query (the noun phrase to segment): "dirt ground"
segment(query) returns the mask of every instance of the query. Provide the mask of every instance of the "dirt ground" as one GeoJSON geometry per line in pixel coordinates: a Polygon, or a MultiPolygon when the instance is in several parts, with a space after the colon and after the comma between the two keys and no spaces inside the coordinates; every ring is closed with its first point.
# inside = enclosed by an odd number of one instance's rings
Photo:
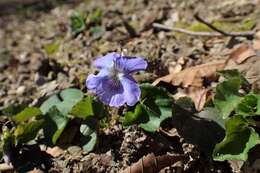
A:
{"type": "MultiPolygon", "coordinates": [[[[152,82],[156,79],[173,71],[201,64],[225,59],[230,55],[231,49],[241,42],[250,42],[253,38],[238,37],[234,38],[229,37],[197,36],[171,31],[155,26],[154,23],[158,23],[168,27],[175,27],[187,29],[191,31],[207,32],[211,31],[199,24],[193,15],[198,14],[203,20],[211,22],[218,22],[220,27],[227,32],[242,32],[259,28],[260,4],[259,0],[185,0],[102,0],[69,0],[65,1],[57,0],[42,2],[37,1],[27,4],[9,4],[5,6],[0,4],[0,68],[1,72],[0,79],[0,109],[12,104],[22,104],[39,105],[48,96],[62,89],[72,87],[79,88],[86,92],[85,83],[87,75],[95,71],[91,64],[94,59],[109,52],[125,52],[129,55],[136,55],[144,57],[149,63],[147,71],[135,76],[139,82],[152,82]],[[70,16],[75,10],[87,15],[95,14],[99,10],[103,15],[94,23],[89,23],[84,31],[76,35],[72,35],[70,29],[70,16]]],[[[64,136],[71,144],[51,151],[52,155],[49,172],[77,173],[82,172],[90,173],[99,172],[116,173],[134,163],[144,156],[152,152],[159,156],[166,153],[173,154],[185,154],[188,158],[162,170],[159,172],[188,173],[205,173],[209,172],[222,173],[240,172],[240,162],[215,162],[199,147],[183,138],[176,129],[176,125],[169,120],[163,124],[162,129],[154,134],[148,133],[136,126],[126,128],[122,127],[115,116],[111,118],[109,125],[100,131],[100,140],[95,150],[88,154],[64,136]]],[[[257,172],[256,168],[252,168],[252,163],[245,163],[241,172],[257,172]]]]}

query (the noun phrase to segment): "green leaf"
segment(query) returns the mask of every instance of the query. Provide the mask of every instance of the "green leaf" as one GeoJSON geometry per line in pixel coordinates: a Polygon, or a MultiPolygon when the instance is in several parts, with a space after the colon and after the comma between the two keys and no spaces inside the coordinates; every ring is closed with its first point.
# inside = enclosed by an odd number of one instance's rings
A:
{"type": "Polygon", "coordinates": [[[144,112],[143,108],[141,104],[140,104],[136,105],[136,106],[134,110],[134,112],[129,111],[125,114],[123,122],[123,125],[128,126],[133,124],[137,122],[140,117],[144,112]]]}
{"type": "Polygon", "coordinates": [[[27,124],[19,124],[15,130],[14,133],[15,138],[16,142],[21,144],[26,143],[34,139],[37,135],[39,131],[43,126],[44,122],[43,118],[42,120],[34,121],[27,124]]]}
{"type": "Polygon", "coordinates": [[[69,120],[64,114],[62,114],[56,106],[53,106],[46,114],[46,120],[47,122],[45,127],[44,125],[44,130],[45,136],[46,138],[51,139],[52,143],[55,144],[65,128],[69,120]]]}
{"type": "Polygon", "coordinates": [[[92,116],[95,116],[99,118],[103,118],[106,112],[105,113],[104,105],[100,102],[96,100],[91,96],[88,96],[80,101],[74,106],[70,112],[70,114],[76,117],[77,117],[85,119],[92,116]]]}
{"type": "Polygon", "coordinates": [[[173,100],[163,88],[158,88],[149,84],[144,84],[140,85],[142,93],[141,100],[140,104],[137,105],[134,112],[130,112],[126,113],[126,118],[125,116],[124,124],[128,124],[129,125],[137,121],[140,127],[147,131],[151,132],[155,132],[160,126],[161,122],[162,122],[166,119],[172,116],[172,106],[173,100]]]}
{"type": "Polygon", "coordinates": [[[102,10],[100,8],[96,8],[98,9],[94,9],[96,10],[90,14],[89,19],[89,23],[95,23],[96,24],[101,22],[102,16],[102,10]]]}
{"type": "Polygon", "coordinates": [[[249,94],[245,96],[238,105],[236,109],[236,113],[245,117],[250,116],[254,116],[256,114],[257,108],[257,104],[258,100],[256,95],[252,94],[249,94]]]}
{"type": "Polygon", "coordinates": [[[191,110],[188,105],[191,105],[189,100],[187,99],[179,98],[181,99],[176,100],[174,104],[173,105],[173,115],[171,120],[172,120],[173,125],[176,129],[182,138],[184,138],[186,142],[191,143],[199,147],[208,157],[212,157],[212,152],[216,144],[222,140],[224,138],[225,134],[225,130],[219,124],[215,122],[215,118],[218,117],[217,112],[211,112],[211,110],[207,110],[200,115],[195,116],[195,112],[191,112],[192,108],[191,110]]]}
{"type": "Polygon", "coordinates": [[[47,54],[50,55],[55,53],[59,50],[60,44],[58,41],[55,41],[55,42],[44,45],[44,49],[47,54]]]}
{"type": "Polygon", "coordinates": [[[14,135],[8,130],[10,129],[4,128],[3,127],[2,139],[1,138],[2,142],[2,147],[3,155],[4,155],[11,152],[15,147],[15,140],[14,135]]]}
{"type": "Polygon", "coordinates": [[[14,121],[19,122],[25,121],[35,116],[41,115],[42,113],[39,108],[35,107],[28,107],[24,109],[24,110],[12,117],[14,121]]]}
{"type": "Polygon", "coordinates": [[[243,117],[239,116],[235,116],[228,120],[226,124],[226,135],[222,142],[218,143],[215,147],[213,153],[213,159],[217,161],[232,160],[241,160],[246,161],[248,157],[248,153],[250,149],[257,145],[259,142],[259,137],[258,135],[252,127],[249,127],[246,121],[243,117]]]}
{"type": "Polygon", "coordinates": [[[84,95],[81,90],[70,88],[62,91],[61,92],[59,95],[54,95],[52,96],[48,99],[41,105],[40,110],[44,113],[42,114],[46,114],[49,110],[51,108],[54,106],[56,106],[59,111],[64,115],[67,115],[71,110],[74,105],[82,99],[84,95]]]}
{"type": "Polygon", "coordinates": [[[243,87],[249,91],[251,87],[250,83],[248,82],[246,78],[242,75],[241,74],[237,69],[232,69],[228,70],[224,70],[217,72],[228,80],[234,78],[240,78],[242,87],[243,87]]]}
{"type": "Polygon", "coordinates": [[[91,27],[90,30],[90,31],[92,35],[93,39],[97,39],[101,37],[104,33],[104,29],[102,27],[98,26],[93,26],[95,27],[91,27]]]}
{"type": "Polygon", "coordinates": [[[258,115],[260,115],[260,96],[258,94],[257,96],[257,100],[256,113],[258,115]]]}
{"type": "Polygon", "coordinates": [[[222,114],[222,118],[225,119],[226,119],[237,106],[240,102],[242,98],[239,96],[238,89],[239,91],[241,81],[240,78],[232,78],[228,80],[221,83],[217,85],[216,92],[216,94],[213,101],[215,106],[220,112],[222,114]]]}
{"type": "Polygon", "coordinates": [[[108,114],[107,110],[105,108],[103,103],[96,99],[93,99],[92,106],[94,114],[94,115],[100,119],[104,118],[106,114],[107,115],[108,114]]]}
{"type": "Polygon", "coordinates": [[[85,21],[85,17],[80,13],[76,11],[74,11],[71,16],[70,19],[70,27],[73,34],[77,34],[80,33],[85,30],[86,26],[85,21]]]}
{"type": "Polygon", "coordinates": [[[40,111],[41,110],[43,114],[46,114],[52,107],[57,105],[57,104],[61,103],[61,102],[58,96],[56,95],[54,95],[48,98],[48,99],[44,101],[40,107],[40,111]]]}
{"type": "Polygon", "coordinates": [[[18,104],[20,105],[11,105],[1,110],[1,114],[7,116],[12,116],[20,112],[26,108],[27,106],[23,104],[18,104]]]}
{"type": "Polygon", "coordinates": [[[175,104],[177,104],[180,108],[193,113],[197,112],[196,107],[195,109],[195,105],[194,103],[190,97],[183,97],[179,98],[178,100],[176,100],[175,104]]]}
{"type": "Polygon", "coordinates": [[[75,105],[73,107],[70,113],[71,114],[77,117],[85,119],[86,118],[92,116],[94,116],[94,113],[92,105],[93,101],[93,98],[89,96],[85,98],[80,101],[75,105]]]}
{"type": "Polygon", "coordinates": [[[201,118],[202,118],[216,122],[216,123],[224,129],[225,129],[225,121],[226,120],[222,119],[222,117],[219,111],[215,108],[209,107],[205,107],[207,108],[204,108],[204,110],[195,115],[197,116],[201,118]]]}
{"type": "Polygon", "coordinates": [[[92,118],[90,119],[89,119],[82,124],[81,123],[80,130],[80,131],[82,135],[81,141],[83,145],[83,148],[84,150],[89,152],[93,150],[97,142],[97,131],[98,123],[97,119],[92,118]]]}

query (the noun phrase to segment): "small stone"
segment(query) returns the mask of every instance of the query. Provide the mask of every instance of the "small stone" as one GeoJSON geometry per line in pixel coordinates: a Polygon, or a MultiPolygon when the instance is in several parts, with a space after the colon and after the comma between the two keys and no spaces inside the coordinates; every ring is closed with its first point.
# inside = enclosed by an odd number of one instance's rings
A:
{"type": "Polygon", "coordinates": [[[75,156],[76,155],[80,155],[81,151],[82,151],[81,147],[77,146],[71,146],[67,149],[70,154],[75,156]]]}
{"type": "Polygon", "coordinates": [[[25,86],[21,86],[17,88],[16,93],[18,95],[22,95],[25,91],[26,87],[25,86]]]}

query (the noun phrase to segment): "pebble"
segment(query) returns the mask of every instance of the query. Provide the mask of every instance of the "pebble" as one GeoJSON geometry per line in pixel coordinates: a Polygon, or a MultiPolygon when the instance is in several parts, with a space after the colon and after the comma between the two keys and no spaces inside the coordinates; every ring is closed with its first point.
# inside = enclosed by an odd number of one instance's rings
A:
{"type": "Polygon", "coordinates": [[[75,156],[76,155],[80,155],[81,150],[82,151],[81,147],[77,146],[71,146],[67,149],[70,154],[75,156]]]}
{"type": "Polygon", "coordinates": [[[26,87],[25,86],[21,86],[17,88],[16,93],[18,95],[22,95],[25,91],[26,87]]]}

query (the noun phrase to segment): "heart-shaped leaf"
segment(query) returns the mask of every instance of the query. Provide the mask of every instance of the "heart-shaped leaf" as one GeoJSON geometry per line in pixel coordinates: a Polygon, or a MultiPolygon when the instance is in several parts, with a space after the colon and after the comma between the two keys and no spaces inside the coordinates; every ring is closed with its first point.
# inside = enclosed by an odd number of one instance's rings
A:
{"type": "Polygon", "coordinates": [[[238,91],[240,87],[241,82],[240,78],[232,78],[228,80],[221,83],[217,85],[216,92],[216,94],[213,101],[215,106],[220,112],[222,114],[222,118],[225,119],[229,116],[234,109],[235,109],[242,99],[239,95],[238,91]]]}
{"type": "Polygon", "coordinates": [[[249,127],[247,121],[241,116],[234,116],[226,122],[226,135],[222,142],[218,143],[215,147],[213,153],[213,159],[218,161],[231,160],[241,160],[246,161],[248,157],[248,154],[249,150],[259,143],[259,137],[258,135],[252,127],[249,127]]]}
{"type": "Polygon", "coordinates": [[[24,109],[24,110],[12,117],[16,122],[20,122],[25,121],[35,116],[41,115],[42,113],[40,109],[36,107],[28,107],[24,109]]]}
{"type": "Polygon", "coordinates": [[[128,125],[132,124],[136,122],[138,123],[140,127],[147,131],[151,132],[155,132],[160,126],[161,122],[162,122],[166,119],[172,116],[172,106],[173,100],[163,88],[158,88],[149,84],[143,84],[139,87],[141,87],[142,94],[140,103],[136,106],[134,112],[127,112],[123,123],[126,125],[128,125]]]}
{"type": "Polygon", "coordinates": [[[88,96],[90,97],[87,97],[78,102],[77,104],[73,106],[72,111],[71,109],[70,114],[80,118],[83,118],[84,119],[91,116],[94,116],[94,113],[92,105],[93,101],[92,97],[88,96]]]}
{"type": "Polygon", "coordinates": [[[106,112],[104,108],[104,105],[100,102],[96,100],[91,96],[88,96],[80,101],[74,106],[70,112],[70,114],[76,117],[82,118],[85,119],[92,116],[96,116],[98,118],[102,118],[105,114],[106,112]]]}
{"type": "Polygon", "coordinates": [[[222,117],[219,111],[215,108],[209,107],[205,107],[207,108],[204,108],[204,110],[195,115],[197,116],[201,118],[202,118],[216,122],[216,123],[224,129],[225,129],[225,121],[226,120],[222,119],[222,117]]]}
{"type": "Polygon", "coordinates": [[[250,90],[251,87],[250,84],[244,76],[242,76],[240,72],[236,69],[232,69],[228,70],[224,70],[217,72],[228,80],[234,78],[240,78],[242,87],[246,89],[250,90]]]}
{"type": "Polygon", "coordinates": [[[62,91],[61,91],[59,95],[54,95],[49,98],[41,105],[40,109],[42,112],[44,114],[48,112],[51,107],[56,106],[59,111],[64,115],[67,115],[71,110],[73,106],[83,98],[84,94],[80,90],[72,88],[70,88],[62,91]]]}
{"type": "Polygon", "coordinates": [[[48,139],[51,139],[52,143],[55,144],[65,128],[69,120],[69,118],[65,116],[59,110],[56,106],[53,106],[53,107],[49,109],[49,111],[45,114],[46,120],[47,121],[46,126],[44,126],[45,137],[48,139]]]}

